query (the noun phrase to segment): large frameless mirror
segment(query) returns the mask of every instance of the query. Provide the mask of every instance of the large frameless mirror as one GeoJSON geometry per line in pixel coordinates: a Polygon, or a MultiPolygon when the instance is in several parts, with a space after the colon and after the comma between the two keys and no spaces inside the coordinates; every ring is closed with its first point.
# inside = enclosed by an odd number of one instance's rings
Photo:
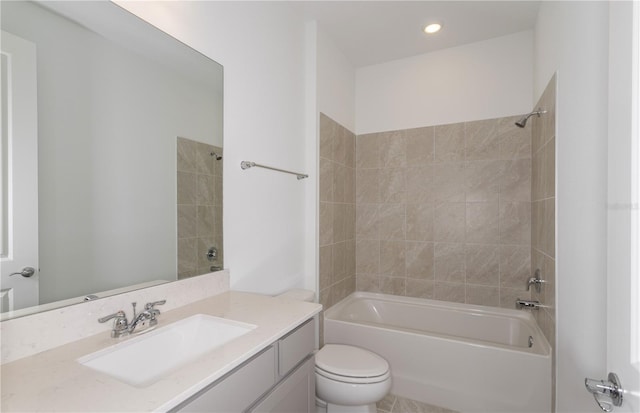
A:
{"type": "Polygon", "coordinates": [[[223,269],[224,267],[222,223],[222,169],[223,155],[222,122],[222,66],[111,2],[21,2],[1,2],[2,56],[2,184],[1,303],[3,319],[223,269]],[[34,268],[34,275],[26,277],[25,268],[34,268]]]}

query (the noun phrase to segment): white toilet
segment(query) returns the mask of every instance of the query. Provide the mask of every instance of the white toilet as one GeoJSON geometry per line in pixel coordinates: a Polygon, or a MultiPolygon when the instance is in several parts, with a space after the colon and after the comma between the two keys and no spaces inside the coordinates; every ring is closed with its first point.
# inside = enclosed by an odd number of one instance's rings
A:
{"type": "MultiPolygon", "coordinates": [[[[376,403],[384,398],[390,390],[391,384],[391,374],[388,362],[380,356],[368,350],[354,346],[338,344],[327,344],[315,354],[316,397],[317,413],[376,413],[376,403]]],[[[312,301],[315,295],[312,291],[300,290],[291,290],[278,297],[308,301],[312,301]]]]}
{"type": "Polygon", "coordinates": [[[382,400],[390,390],[391,384],[391,375],[388,362],[380,356],[370,351],[358,347],[339,344],[326,344],[315,356],[316,390],[318,413],[326,406],[326,413],[348,412],[376,413],[376,402],[382,400]]]}

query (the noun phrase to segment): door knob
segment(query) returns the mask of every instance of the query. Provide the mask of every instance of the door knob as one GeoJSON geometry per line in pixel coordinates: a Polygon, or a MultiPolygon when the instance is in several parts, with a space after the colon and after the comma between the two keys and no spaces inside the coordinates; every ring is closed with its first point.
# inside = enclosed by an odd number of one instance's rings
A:
{"type": "Polygon", "coordinates": [[[19,272],[15,272],[8,275],[10,276],[17,275],[21,275],[24,277],[28,278],[34,275],[35,273],[35,269],[32,267],[25,267],[19,272]]]}

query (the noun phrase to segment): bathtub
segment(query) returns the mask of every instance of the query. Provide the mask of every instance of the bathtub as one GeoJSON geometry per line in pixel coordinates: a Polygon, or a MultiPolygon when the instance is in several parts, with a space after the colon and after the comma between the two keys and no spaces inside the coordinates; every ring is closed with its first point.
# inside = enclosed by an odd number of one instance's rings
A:
{"type": "Polygon", "coordinates": [[[356,292],[324,312],[324,343],[344,343],[366,348],[379,354],[389,361],[392,372],[392,394],[462,412],[551,412],[551,348],[529,311],[504,309],[372,293],[356,292]]]}

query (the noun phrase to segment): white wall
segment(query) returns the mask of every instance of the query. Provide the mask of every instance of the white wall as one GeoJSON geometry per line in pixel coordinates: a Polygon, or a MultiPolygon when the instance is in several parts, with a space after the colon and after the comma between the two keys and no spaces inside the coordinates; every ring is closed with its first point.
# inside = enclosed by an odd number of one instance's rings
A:
{"type": "Polygon", "coordinates": [[[624,408],[629,412],[640,412],[640,372],[638,368],[638,356],[640,352],[640,310],[637,303],[639,283],[638,270],[638,257],[640,246],[637,241],[637,226],[639,221],[638,194],[640,174],[638,170],[638,134],[637,121],[638,114],[637,99],[638,85],[636,80],[638,75],[638,31],[634,37],[640,4],[630,2],[610,2],[609,9],[609,109],[607,229],[608,233],[607,272],[607,372],[612,371],[620,377],[625,389],[624,408]]]}
{"type": "Polygon", "coordinates": [[[531,111],[532,94],[532,31],[526,31],[511,35],[471,44],[357,69],[356,74],[356,133],[360,134],[509,116],[531,111]]]}
{"type": "MultiPolygon", "coordinates": [[[[317,21],[305,22],[305,157],[308,170],[313,171],[319,171],[319,122],[317,88],[317,74],[318,70],[317,63],[317,21]]],[[[313,173],[308,179],[305,196],[305,208],[306,212],[305,223],[305,229],[307,241],[305,248],[305,267],[304,288],[315,291],[319,291],[319,252],[318,248],[319,242],[319,205],[318,201],[319,193],[319,174],[313,173]]]]}
{"type": "Polygon", "coordinates": [[[538,98],[551,77],[557,70],[557,134],[556,143],[557,215],[557,270],[557,383],[557,412],[595,412],[599,411],[591,396],[584,389],[584,377],[604,377],[606,373],[606,230],[607,130],[608,2],[541,2],[535,33],[534,103],[538,98]]]}
{"type": "MultiPolygon", "coordinates": [[[[313,171],[319,171],[319,112],[324,113],[351,131],[355,130],[355,71],[350,62],[327,35],[320,30],[316,21],[307,21],[305,25],[306,59],[305,71],[306,97],[305,113],[306,121],[306,146],[305,153],[308,170],[313,171]]],[[[305,265],[306,271],[304,287],[319,291],[318,264],[318,230],[319,226],[318,205],[318,196],[319,178],[317,174],[311,174],[306,194],[306,234],[307,240],[305,265]]]]}
{"type": "Polygon", "coordinates": [[[224,65],[224,204],[225,264],[231,271],[231,285],[233,289],[275,294],[290,287],[305,285],[305,244],[314,241],[305,233],[306,187],[314,185],[311,179],[299,181],[294,176],[256,168],[244,171],[238,166],[243,159],[276,167],[314,174],[313,168],[305,163],[305,24],[286,3],[236,2],[117,2],[127,9],[224,65]]]}
{"type": "Polygon", "coordinates": [[[353,66],[340,50],[336,46],[332,39],[321,30],[317,32],[317,80],[318,110],[331,118],[349,130],[355,133],[355,70],[353,66]]]}

